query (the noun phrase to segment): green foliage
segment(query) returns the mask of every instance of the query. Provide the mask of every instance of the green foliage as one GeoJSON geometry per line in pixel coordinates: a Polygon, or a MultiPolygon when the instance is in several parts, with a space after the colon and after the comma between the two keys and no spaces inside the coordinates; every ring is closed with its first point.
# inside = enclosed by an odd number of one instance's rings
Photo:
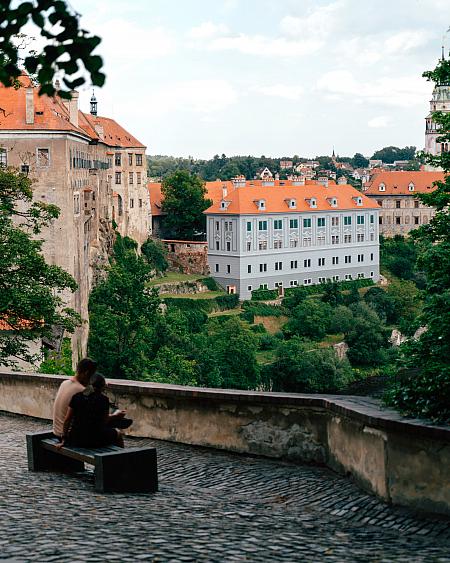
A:
{"type": "Polygon", "coordinates": [[[148,262],[156,272],[161,273],[165,272],[168,268],[168,264],[166,259],[167,255],[167,248],[159,239],[155,239],[149,238],[144,243],[141,248],[142,254],[144,255],[148,262]]]}
{"type": "Polygon", "coordinates": [[[103,63],[100,56],[92,54],[101,41],[99,37],[90,34],[80,27],[79,15],[73,11],[65,0],[54,2],[47,0],[36,0],[18,3],[7,0],[0,2],[0,19],[2,23],[0,42],[0,82],[8,87],[19,87],[18,78],[22,73],[21,69],[22,65],[30,75],[34,75],[40,85],[40,94],[55,95],[56,91],[53,85],[56,74],[62,76],[62,80],[67,89],[57,92],[61,97],[70,98],[70,91],[86,83],[83,73],[87,71],[94,86],[103,86],[106,76],[101,72],[103,63]],[[22,61],[19,57],[20,40],[24,39],[23,31],[29,23],[35,24],[39,29],[45,44],[40,52],[31,54],[22,61]]]}
{"type": "Polygon", "coordinates": [[[70,376],[74,375],[74,372],[72,368],[72,357],[71,342],[70,338],[64,338],[62,343],[60,352],[54,351],[50,351],[46,353],[44,361],[40,365],[38,369],[38,373],[51,374],[62,374],[70,376]]]}
{"type": "Polygon", "coordinates": [[[322,297],[322,301],[332,306],[336,306],[343,303],[343,297],[341,293],[340,286],[335,281],[331,283],[322,284],[322,291],[323,289],[322,297]]]}
{"type": "Polygon", "coordinates": [[[275,289],[271,289],[273,290],[258,288],[260,289],[253,290],[251,295],[251,299],[255,301],[261,301],[272,300],[277,299],[278,295],[278,291],[275,289]]]}
{"type": "Polygon", "coordinates": [[[223,311],[236,308],[239,302],[239,296],[236,294],[224,294],[211,299],[197,299],[168,297],[164,297],[164,303],[169,307],[177,308],[186,311],[202,311],[206,313],[210,313],[219,311],[223,311]]]}
{"type": "Polygon", "coordinates": [[[241,314],[241,318],[246,321],[252,323],[254,322],[254,316],[273,316],[277,317],[282,316],[286,312],[284,308],[280,306],[267,304],[265,303],[249,301],[244,301],[242,305],[243,312],[241,314]]]}
{"type": "Polygon", "coordinates": [[[217,283],[215,279],[211,277],[208,277],[201,279],[201,283],[202,283],[211,291],[219,291],[220,287],[217,283]]]}
{"type": "Polygon", "coordinates": [[[196,377],[196,368],[195,361],[188,359],[181,353],[168,346],[163,346],[158,351],[155,359],[152,365],[153,369],[152,371],[151,380],[157,382],[181,385],[194,386],[198,384],[196,377]]]}
{"type": "Polygon", "coordinates": [[[204,234],[206,225],[206,219],[203,213],[206,209],[212,205],[212,201],[206,198],[206,189],[203,181],[197,176],[184,171],[178,171],[167,177],[162,183],[163,205],[162,211],[167,214],[164,223],[167,237],[183,240],[191,240],[195,237],[204,234]]]}
{"type": "Polygon", "coordinates": [[[406,238],[400,235],[396,235],[395,237],[391,238],[380,237],[380,257],[382,269],[386,269],[395,276],[407,280],[413,280],[421,288],[424,282],[422,274],[418,269],[416,263],[418,252],[418,246],[412,238],[406,238]]]}
{"type": "Polygon", "coordinates": [[[354,168],[366,168],[369,164],[369,160],[360,153],[356,153],[353,158],[352,157],[351,163],[354,168]]]}
{"type": "Polygon", "coordinates": [[[389,146],[379,150],[374,153],[371,159],[376,160],[381,160],[387,164],[391,164],[395,161],[402,160],[413,160],[416,152],[416,147],[412,146],[408,146],[401,148],[393,146],[389,146]]]}
{"type": "Polygon", "coordinates": [[[37,238],[43,227],[50,225],[59,215],[59,210],[56,206],[38,202],[32,202],[32,185],[27,176],[9,169],[0,169],[0,322],[10,329],[0,332],[0,365],[16,366],[15,356],[29,362],[37,361],[37,357],[29,352],[29,342],[51,336],[52,326],[59,326],[70,332],[80,323],[80,318],[72,309],[66,308],[62,293],[75,291],[77,287],[75,280],[66,272],[58,266],[47,264],[41,252],[43,241],[37,238]]]}
{"type": "Polygon", "coordinates": [[[351,310],[349,307],[342,305],[337,305],[333,310],[328,329],[330,334],[338,334],[343,333],[345,336],[349,334],[353,327],[354,318],[351,310]]]}
{"type": "Polygon", "coordinates": [[[294,308],[305,300],[309,295],[308,288],[304,286],[300,286],[295,288],[288,288],[291,290],[285,292],[285,296],[283,300],[283,306],[289,309],[293,309],[294,308]]]}
{"type": "Polygon", "coordinates": [[[351,366],[347,360],[339,360],[333,348],[316,348],[314,344],[295,337],[290,340],[281,343],[277,350],[276,360],[268,369],[266,374],[271,382],[274,391],[317,393],[337,391],[349,383],[352,378],[351,366]]]}
{"type": "Polygon", "coordinates": [[[146,287],[152,268],[144,258],[136,252],[136,243],[130,239],[122,238],[119,234],[114,247],[114,256],[107,271],[107,277],[94,288],[89,299],[90,323],[90,332],[88,346],[90,356],[97,360],[100,370],[109,377],[139,379],[146,373],[148,360],[155,337],[154,330],[159,309],[159,301],[157,290],[146,287]]]}
{"type": "Polygon", "coordinates": [[[394,310],[394,317],[402,333],[409,335],[413,334],[419,325],[416,320],[422,308],[422,302],[420,297],[420,293],[416,286],[412,281],[400,280],[393,280],[388,286],[386,291],[391,300],[394,310]]]}
{"type": "Polygon", "coordinates": [[[396,310],[393,297],[381,287],[372,287],[364,294],[364,300],[369,306],[373,308],[380,318],[387,323],[393,323],[396,319],[396,310]]]}
{"type": "Polygon", "coordinates": [[[353,316],[353,323],[351,329],[345,336],[345,340],[349,347],[348,353],[348,357],[352,365],[361,366],[373,366],[380,365],[386,362],[388,358],[387,349],[389,346],[389,330],[387,330],[374,310],[364,303],[357,303],[350,306],[353,316]]]}
{"type": "Polygon", "coordinates": [[[298,336],[305,337],[309,339],[319,340],[323,338],[329,330],[332,312],[332,309],[330,305],[314,299],[307,299],[295,307],[292,311],[292,315],[284,327],[283,332],[288,336],[298,336]]]}
{"type": "Polygon", "coordinates": [[[374,286],[374,281],[370,278],[360,278],[362,279],[351,280],[347,280],[336,282],[329,280],[325,283],[316,284],[307,286],[291,287],[285,289],[285,296],[289,297],[300,292],[300,295],[307,291],[307,295],[322,294],[327,291],[334,292],[336,289],[327,289],[331,286],[335,286],[341,291],[346,290],[350,290],[354,287],[358,288],[374,286]]]}

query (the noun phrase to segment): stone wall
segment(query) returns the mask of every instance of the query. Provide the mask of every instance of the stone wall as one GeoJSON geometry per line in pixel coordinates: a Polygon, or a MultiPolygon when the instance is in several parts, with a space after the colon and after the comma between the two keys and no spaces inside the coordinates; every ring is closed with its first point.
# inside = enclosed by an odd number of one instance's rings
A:
{"type": "MultiPolygon", "coordinates": [[[[376,401],[365,398],[252,392],[206,389],[119,380],[109,380],[109,394],[135,421],[131,429],[133,435],[265,456],[298,462],[325,464],[341,473],[351,475],[360,486],[389,502],[432,512],[450,514],[450,487],[448,469],[450,465],[450,428],[426,425],[416,420],[402,419],[395,411],[381,410],[376,401]]],[[[0,410],[47,419],[51,418],[52,400],[63,377],[20,373],[0,373],[0,410]]]]}
{"type": "Polygon", "coordinates": [[[167,247],[168,252],[167,256],[167,260],[169,264],[169,270],[179,272],[186,274],[190,274],[209,275],[207,246],[207,242],[169,240],[163,240],[167,247]]]}

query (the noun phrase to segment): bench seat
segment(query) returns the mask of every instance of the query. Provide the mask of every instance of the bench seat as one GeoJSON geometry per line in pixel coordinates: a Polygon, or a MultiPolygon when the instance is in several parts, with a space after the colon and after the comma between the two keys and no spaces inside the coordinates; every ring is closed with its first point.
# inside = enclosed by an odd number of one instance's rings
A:
{"type": "Polygon", "coordinates": [[[28,467],[29,471],[38,471],[51,470],[76,472],[83,471],[85,463],[94,466],[95,491],[100,492],[156,492],[158,488],[157,463],[156,449],[151,447],[131,448],[122,448],[113,445],[100,448],[84,448],[68,446],[57,448],[59,442],[52,432],[40,432],[27,435],[27,447],[28,467]]]}

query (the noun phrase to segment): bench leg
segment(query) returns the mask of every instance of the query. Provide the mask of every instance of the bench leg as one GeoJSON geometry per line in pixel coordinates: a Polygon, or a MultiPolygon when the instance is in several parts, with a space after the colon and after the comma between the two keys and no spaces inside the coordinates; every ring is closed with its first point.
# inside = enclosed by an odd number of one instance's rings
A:
{"type": "Polygon", "coordinates": [[[27,449],[28,467],[29,471],[45,471],[78,472],[84,470],[84,462],[75,460],[54,452],[44,449],[41,444],[41,440],[54,436],[50,431],[45,433],[40,433],[30,434],[26,436],[27,442],[27,449]]]}
{"type": "Polygon", "coordinates": [[[157,463],[156,449],[152,448],[143,449],[131,448],[118,452],[99,454],[95,456],[95,490],[98,492],[156,492],[158,488],[157,463]]]}

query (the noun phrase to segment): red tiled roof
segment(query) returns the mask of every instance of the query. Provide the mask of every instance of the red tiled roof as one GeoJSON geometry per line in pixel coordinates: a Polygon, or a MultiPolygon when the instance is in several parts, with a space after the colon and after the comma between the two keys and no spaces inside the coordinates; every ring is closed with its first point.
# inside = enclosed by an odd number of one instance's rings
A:
{"type": "Polygon", "coordinates": [[[80,112],[89,125],[89,126],[94,132],[96,136],[95,125],[100,125],[103,129],[104,135],[103,140],[108,146],[127,148],[145,148],[145,146],[114,120],[106,117],[96,116],[80,112]]]}
{"type": "Polygon", "coordinates": [[[412,195],[415,193],[425,193],[433,189],[433,182],[438,181],[443,181],[445,176],[443,172],[414,171],[389,171],[377,173],[371,176],[369,182],[365,183],[364,194],[373,196],[400,195],[412,195]],[[379,184],[384,184],[386,190],[380,191],[379,184]],[[410,183],[414,184],[414,190],[410,192],[409,187],[410,183]]]}

